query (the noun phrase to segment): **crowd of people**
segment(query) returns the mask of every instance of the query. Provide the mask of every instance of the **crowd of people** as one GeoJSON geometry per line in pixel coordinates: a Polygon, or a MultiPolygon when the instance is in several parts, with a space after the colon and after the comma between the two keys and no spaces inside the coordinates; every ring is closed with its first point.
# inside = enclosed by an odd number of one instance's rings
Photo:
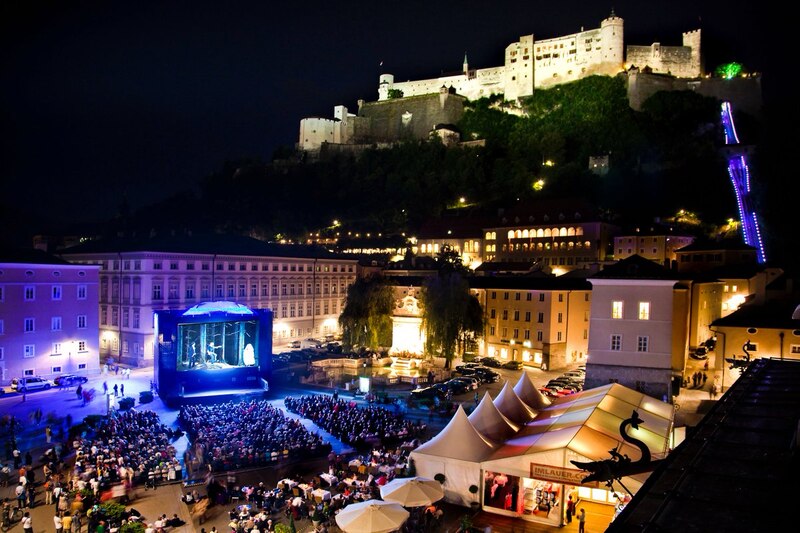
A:
{"type": "Polygon", "coordinates": [[[378,442],[391,447],[403,441],[416,437],[424,432],[425,425],[406,420],[402,415],[395,414],[384,408],[376,406],[358,407],[355,401],[324,395],[306,395],[299,397],[286,397],[284,401],[286,408],[292,412],[309,419],[339,439],[356,447],[362,448],[373,445],[378,442]]]}
{"type": "Polygon", "coordinates": [[[301,459],[327,455],[331,448],[319,435],[308,431],[301,422],[288,417],[282,411],[263,400],[240,401],[210,405],[187,405],[180,408],[179,421],[185,429],[192,444],[193,454],[198,463],[214,471],[223,471],[270,464],[280,459],[301,459]]]}
{"type": "Polygon", "coordinates": [[[79,438],[73,444],[76,454],[73,480],[78,491],[88,487],[97,495],[119,483],[129,487],[139,483],[149,489],[162,481],[182,479],[182,469],[172,442],[182,434],[164,425],[154,411],[125,411],[100,422],[91,436],[79,438]]]}

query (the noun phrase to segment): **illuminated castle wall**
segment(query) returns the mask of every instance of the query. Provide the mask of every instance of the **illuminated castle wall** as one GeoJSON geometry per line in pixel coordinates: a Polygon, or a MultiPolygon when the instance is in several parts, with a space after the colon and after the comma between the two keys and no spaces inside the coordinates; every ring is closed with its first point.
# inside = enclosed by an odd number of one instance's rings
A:
{"type": "Polygon", "coordinates": [[[379,100],[387,100],[391,90],[401,90],[404,97],[435,93],[442,87],[455,89],[456,93],[472,100],[496,94],[504,94],[506,100],[513,100],[533,94],[534,88],[544,88],[577,80],[593,74],[613,75],[623,69],[623,19],[613,14],[602,22],[599,28],[545,40],[535,40],[533,35],[522,36],[518,41],[506,46],[504,66],[470,70],[466,56],[461,72],[424,80],[397,82],[392,74],[381,74],[379,82],[379,100]]]}
{"type": "Polygon", "coordinates": [[[659,43],[654,43],[649,46],[641,46],[631,45],[626,48],[626,69],[635,67],[641,69],[649,69],[652,73],[670,74],[678,78],[697,78],[703,74],[700,43],[701,37],[700,29],[683,33],[683,46],[663,46],[659,43]]]}

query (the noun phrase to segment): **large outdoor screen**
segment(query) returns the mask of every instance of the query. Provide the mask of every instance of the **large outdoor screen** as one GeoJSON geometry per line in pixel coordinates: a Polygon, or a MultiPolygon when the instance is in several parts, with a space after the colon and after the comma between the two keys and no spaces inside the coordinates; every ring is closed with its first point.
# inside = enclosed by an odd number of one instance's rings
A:
{"type": "Polygon", "coordinates": [[[229,369],[238,367],[258,366],[258,320],[238,321],[178,324],[179,341],[177,362],[176,366],[178,371],[229,369]]]}

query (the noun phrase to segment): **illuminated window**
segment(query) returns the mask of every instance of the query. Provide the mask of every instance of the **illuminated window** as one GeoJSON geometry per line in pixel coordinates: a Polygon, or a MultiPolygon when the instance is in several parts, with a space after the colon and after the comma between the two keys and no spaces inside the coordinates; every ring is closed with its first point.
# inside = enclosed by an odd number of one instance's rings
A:
{"type": "Polygon", "coordinates": [[[650,316],[650,302],[639,302],[639,315],[638,313],[639,320],[649,320],[650,316]]]}
{"type": "Polygon", "coordinates": [[[59,316],[55,316],[51,317],[51,330],[54,331],[60,331],[62,328],[62,318],[59,316]]]}
{"type": "Polygon", "coordinates": [[[623,301],[612,301],[612,319],[622,319],[623,315],[623,301]]]}
{"type": "Polygon", "coordinates": [[[55,285],[53,286],[52,287],[52,300],[61,300],[62,298],[62,287],[59,285],[55,285]]]}

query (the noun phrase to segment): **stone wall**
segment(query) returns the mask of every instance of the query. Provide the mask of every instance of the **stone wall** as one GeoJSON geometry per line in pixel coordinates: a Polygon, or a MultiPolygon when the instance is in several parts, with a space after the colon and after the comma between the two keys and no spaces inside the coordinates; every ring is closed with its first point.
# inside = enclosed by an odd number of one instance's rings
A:
{"type": "Polygon", "coordinates": [[[630,388],[664,401],[670,401],[671,387],[671,369],[666,369],[609,365],[601,365],[588,363],[585,382],[585,390],[606,385],[612,382],[616,382],[630,388]]]}
{"type": "Polygon", "coordinates": [[[416,139],[427,139],[436,124],[456,124],[463,114],[463,105],[465,100],[463,96],[452,94],[431,94],[421,96],[366,103],[359,109],[359,116],[369,120],[369,133],[363,137],[356,137],[356,142],[387,142],[416,139]]]}

